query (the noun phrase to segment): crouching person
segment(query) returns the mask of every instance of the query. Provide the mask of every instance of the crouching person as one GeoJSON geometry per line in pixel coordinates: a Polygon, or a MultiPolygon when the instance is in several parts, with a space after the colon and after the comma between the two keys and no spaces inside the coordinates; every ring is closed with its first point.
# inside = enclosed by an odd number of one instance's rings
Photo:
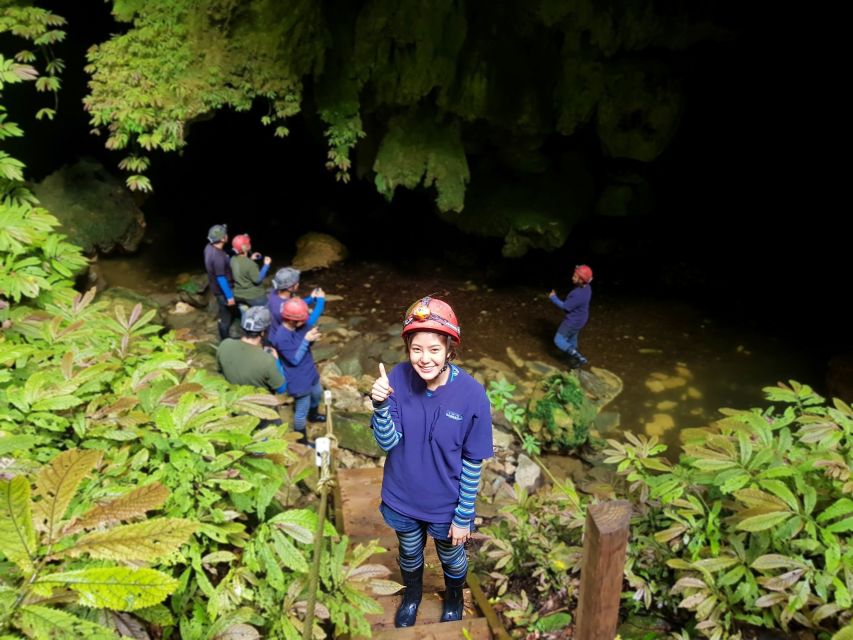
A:
{"type": "Polygon", "coordinates": [[[229,338],[222,341],[218,347],[217,358],[221,370],[225,378],[232,384],[254,386],[264,388],[273,393],[282,394],[288,390],[284,370],[274,349],[264,349],[263,342],[271,322],[269,310],[263,306],[255,306],[246,311],[241,320],[242,336],[239,340],[229,338]]]}

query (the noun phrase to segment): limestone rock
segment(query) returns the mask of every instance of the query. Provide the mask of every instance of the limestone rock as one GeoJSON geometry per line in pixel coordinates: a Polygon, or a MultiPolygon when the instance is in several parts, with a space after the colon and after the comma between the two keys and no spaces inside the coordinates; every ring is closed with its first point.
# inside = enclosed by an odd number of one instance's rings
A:
{"type": "Polygon", "coordinates": [[[75,164],[66,166],[48,176],[40,183],[34,186],[33,191],[43,206],[59,219],[62,224],[61,231],[67,234],[70,241],[81,246],[85,253],[108,253],[118,250],[129,252],[136,251],[143,237],[146,225],[143,213],[136,203],[131,193],[99,163],[91,159],[82,159],[75,164]]]}
{"type": "Polygon", "coordinates": [[[542,486],[543,480],[541,468],[530,458],[526,455],[521,453],[518,459],[518,466],[515,473],[515,482],[530,493],[542,486]]]}
{"type": "Polygon", "coordinates": [[[302,270],[308,270],[328,267],[345,259],[347,255],[347,251],[344,245],[332,236],[326,234],[311,232],[300,237],[296,242],[297,253],[293,260],[292,265],[296,268],[302,270]]]}

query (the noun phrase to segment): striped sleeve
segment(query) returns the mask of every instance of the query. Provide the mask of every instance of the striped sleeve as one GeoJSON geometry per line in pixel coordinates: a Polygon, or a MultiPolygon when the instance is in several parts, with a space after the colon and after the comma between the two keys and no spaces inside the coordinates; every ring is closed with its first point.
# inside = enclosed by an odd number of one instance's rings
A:
{"type": "Polygon", "coordinates": [[[460,481],[459,501],[454,513],[452,523],[457,526],[463,528],[470,528],[474,518],[476,498],[481,474],[482,460],[475,460],[463,457],[462,462],[462,470],[460,481]]]}
{"type": "Polygon", "coordinates": [[[386,402],[374,408],[371,423],[375,440],[381,449],[386,452],[389,451],[398,444],[402,436],[396,429],[391,415],[389,403],[386,402]]]}

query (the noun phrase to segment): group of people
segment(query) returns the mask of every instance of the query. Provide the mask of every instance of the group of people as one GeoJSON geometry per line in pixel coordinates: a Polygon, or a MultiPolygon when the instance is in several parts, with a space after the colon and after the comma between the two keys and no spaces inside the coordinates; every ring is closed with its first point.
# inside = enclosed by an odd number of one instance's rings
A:
{"type": "Polygon", "coordinates": [[[234,254],[230,257],[225,249],[229,238],[226,225],[214,225],[209,231],[204,257],[210,288],[218,306],[218,325],[221,342],[217,351],[217,359],[224,377],[233,384],[258,386],[277,394],[288,394],[294,398],[294,430],[300,434],[300,442],[307,444],[307,422],[325,422],[327,418],[318,411],[323,391],[311,350],[312,345],[322,336],[316,324],[325,309],[325,291],[316,287],[306,299],[296,295],[300,285],[300,271],[291,267],[280,268],[274,275],[269,293],[262,285],[271,265],[271,259],[253,251],[249,234],[236,235],[230,243],[234,254]],[[230,326],[239,315],[242,334],[239,339],[229,338],[230,326]]]}
{"type": "MultiPolygon", "coordinates": [[[[460,620],[463,613],[463,591],[469,566],[464,544],[471,538],[482,463],[494,454],[490,404],[483,386],[453,361],[461,345],[461,326],[449,303],[429,296],[414,302],[404,315],[400,333],[407,358],[387,372],[382,362],[370,394],[373,406],[371,425],[376,442],[386,454],[379,512],[398,537],[398,559],[405,591],[395,616],[396,627],[414,626],[423,591],[424,551],[428,536],[432,537],[444,572],[445,592],[440,622],[460,620]]],[[[305,420],[325,419],[316,412],[322,390],[310,346],[321,336],[316,324],[324,305],[324,292],[316,288],[306,300],[296,296],[300,272],[288,267],[276,272],[272,289],[264,299],[261,284],[271,262],[264,257],[264,267],[258,269],[248,236],[236,236],[232,242],[236,254],[229,260],[223,249],[228,238],[224,225],[211,228],[205,258],[212,289],[219,305],[220,333],[224,339],[219,348],[219,363],[227,380],[240,384],[254,384],[278,393],[288,392],[295,397],[294,429],[305,435],[305,420]],[[242,316],[243,337],[239,340],[227,339],[231,310],[240,299],[249,306],[242,316]]],[[[578,334],[587,321],[593,271],[581,264],[573,270],[573,288],[562,302],[552,289],[548,298],[566,314],[553,340],[575,368],[588,362],[578,351],[578,334]]]]}

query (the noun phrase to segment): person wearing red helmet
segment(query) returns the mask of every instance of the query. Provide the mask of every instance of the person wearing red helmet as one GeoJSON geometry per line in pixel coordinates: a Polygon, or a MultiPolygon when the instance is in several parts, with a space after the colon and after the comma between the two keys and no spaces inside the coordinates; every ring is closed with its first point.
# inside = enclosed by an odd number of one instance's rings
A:
{"type": "MultiPolygon", "coordinates": [[[[274,336],[281,324],[281,308],[286,300],[296,295],[300,285],[301,272],[293,267],[279,268],[272,279],[272,287],[267,298],[267,303],[273,318],[273,322],[270,334],[274,336]]],[[[309,328],[316,325],[325,308],[325,293],[323,289],[318,287],[313,289],[309,296],[302,298],[309,306],[314,306],[307,322],[309,328]]]]}
{"type": "Polygon", "coordinates": [[[560,300],[553,289],[549,292],[549,299],[558,307],[565,312],[565,316],[554,337],[554,343],[569,359],[571,369],[578,368],[588,363],[588,359],[581,354],[578,349],[578,339],[580,331],[588,322],[591,293],[590,283],[594,277],[591,268],[586,265],[577,265],[573,273],[572,282],[575,285],[564,300],[560,300]]]}
{"type": "Polygon", "coordinates": [[[482,385],[451,361],[460,342],[461,330],[453,309],[444,301],[426,297],[412,304],[404,318],[402,334],[409,361],[397,365],[387,375],[383,363],[371,391],[374,411],[371,423],[376,441],[387,454],[383,479],[381,512],[387,524],[396,532],[399,542],[399,563],[406,590],[395,617],[395,627],[414,626],[423,591],[424,549],[427,535],[433,537],[444,574],[446,588],[441,622],[460,620],[463,612],[462,593],[468,566],[464,543],[470,538],[482,462],[493,455],[490,403],[482,385]]]}
{"type": "Polygon", "coordinates": [[[266,293],[263,286],[263,282],[270,268],[271,260],[270,256],[264,257],[258,252],[252,253],[251,240],[249,234],[241,234],[234,237],[231,244],[234,254],[230,261],[230,265],[234,282],[233,293],[235,299],[238,303],[242,302],[250,307],[266,305],[266,293]],[[263,259],[263,267],[259,269],[255,261],[263,259]]]}
{"type": "Polygon", "coordinates": [[[322,336],[319,329],[308,324],[309,310],[307,303],[301,298],[293,297],[284,301],[280,309],[282,324],[270,338],[272,345],[277,351],[285,370],[285,375],[288,382],[287,392],[294,397],[294,430],[300,433],[300,442],[307,443],[306,422],[326,422],[326,417],[318,412],[318,408],[323,394],[323,390],[311,351],[312,344],[322,336]]]}

